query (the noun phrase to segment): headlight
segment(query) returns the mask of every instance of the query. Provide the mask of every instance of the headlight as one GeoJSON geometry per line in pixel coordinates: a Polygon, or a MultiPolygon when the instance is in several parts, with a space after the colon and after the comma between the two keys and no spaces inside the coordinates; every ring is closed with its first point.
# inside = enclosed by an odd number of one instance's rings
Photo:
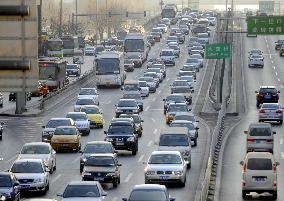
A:
{"type": "Polygon", "coordinates": [[[134,137],[130,137],[126,140],[129,141],[134,142],[135,138],[134,137]]]}
{"type": "Polygon", "coordinates": [[[118,109],[117,108],[116,112],[124,112],[122,110],[118,109]]]}
{"type": "Polygon", "coordinates": [[[82,176],[90,176],[93,175],[89,172],[84,172],[83,171],[82,176]]]}
{"type": "Polygon", "coordinates": [[[42,178],[38,178],[34,180],[34,184],[35,183],[43,182],[43,179],[42,178]]]}
{"type": "Polygon", "coordinates": [[[111,176],[111,177],[115,176],[115,173],[113,172],[109,173],[108,172],[106,176],[111,176]]]}
{"type": "Polygon", "coordinates": [[[111,138],[106,138],[105,140],[109,142],[112,142],[114,140],[111,138]]]}
{"type": "Polygon", "coordinates": [[[183,153],[185,156],[189,156],[190,155],[190,151],[186,151],[183,153]]]}
{"type": "Polygon", "coordinates": [[[132,111],[135,113],[137,113],[139,111],[136,109],[132,111]]]}
{"type": "Polygon", "coordinates": [[[144,174],[149,175],[154,175],[155,173],[155,171],[148,171],[144,174]]]}
{"type": "Polygon", "coordinates": [[[183,172],[181,171],[174,171],[174,174],[177,175],[182,175],[183,172]]]}

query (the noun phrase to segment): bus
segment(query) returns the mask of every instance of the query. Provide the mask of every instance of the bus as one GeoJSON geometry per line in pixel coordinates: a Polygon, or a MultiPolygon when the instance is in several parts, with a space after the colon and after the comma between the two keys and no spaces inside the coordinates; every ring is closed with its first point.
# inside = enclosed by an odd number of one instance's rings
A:
{"type": "Polygon", "coordinates": [[[177,7],[174,5],[166,5],[162,10],[161,16],[163,17],[161,18],[166,18],[170,19],[171,23],[171,24],[175,24],[177,21],[176,15],[177,13],[177,7]]]}
{"type": "Polygon", "coordinates": [[[61,39],[57,38],[52,38],[47,41],[47,56],[50,57],[54,57],[63,58],[63,41],[61,39]]]}
{"type": "Polygon", "coordinates": [[[131,33],[126,35],[124,42],[124,49],[125,57],[127,57],[130,55],[134,55],[132,54],[139,55],[142,59],[144,63],[147,59],[150,49],[150,44],[147,43],[145,38],[143,34],[135,33],[131,33]]]}
{"type": "Polygon", "coordinates": [[[107,52],[101,52],[97,57],[95,60],[94,65],[97,84],[97,87],[106,86],[104,87],[117,86],[121,87],[123,85],[126,78],[126,74],[124,70],[123,60],[123,56],[121,52],[109,51],[107,52]]]}
{"type": "Polygon", "coordinates": [[[39,58],[39,82],[42,83],[46,83],[49,89],[49,91],[55,91],[61,88],[66,85],[67,85],[66,74],[66,70],[67,62],[55,57],[42,57],[44,58],[39,58]]]}
{"type": "Polygon", "coordinates": [[[83,51],[79,49],[79,45],[78,38],[77,36],[64,36],[61,38],[63,42],[63,53],[64,57],[70,56],[74,56],[74,54],[76,54],[78,52],[83,51]]]}

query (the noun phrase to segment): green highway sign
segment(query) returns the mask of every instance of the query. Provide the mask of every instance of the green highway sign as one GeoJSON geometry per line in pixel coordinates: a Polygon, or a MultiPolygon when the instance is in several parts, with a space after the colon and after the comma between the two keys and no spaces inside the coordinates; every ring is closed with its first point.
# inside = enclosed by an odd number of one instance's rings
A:
{"type": "Polygon", "coordinates": [[[248,34],[261,35],[283,35],[284,33],[284,16],[249,16],[248,19],[247,26],[247,30],[248,34]]]}
{"type": "Polygon", "coordinates": [[[230,58],[231,56],[231,44],[227,43],[218,43],[216,44],[207,44],[205,47],[205,59],[219,59],[230,58]]]}
{"type": "Polygon", "coordinates": [[[274,11],[274,1],[262,0],[264,1],[259,1],[259,10],[262,11],[270,13],[273,13],[274,11]]]}

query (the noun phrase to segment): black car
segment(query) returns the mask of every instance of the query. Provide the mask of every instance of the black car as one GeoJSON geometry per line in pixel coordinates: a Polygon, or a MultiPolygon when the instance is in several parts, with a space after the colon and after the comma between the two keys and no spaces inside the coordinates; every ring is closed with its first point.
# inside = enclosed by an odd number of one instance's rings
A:
{"type": "Polygon", "coordinates": [[[80,65],[76,64],[67,64],[66,70],[66,74],[69,76],[72,75],[76,76],[80,76],[81,74],[81,69],[80,65]]]}
{"type": "Polygon", "coordinates": [[[20,184],[14,175],[15,174],[13,174],[9,172],[0,172],[0,194],[1,194],[5,197],[5,201],[19,201],[20,199],[20,184]]]}
{"type": "Polygon", "coordinates": [[[118,162],[117,155],[108,153],[109,154],[93,154],[87,157],[84,166],[82,174],[82,180],[85,181],[97,181],[103,183],[112,183],[113,187],[117,187],[120,182],[120,168],[121,164],[118,162]]]}
{"type": "Polygon", "coordinates": [[[136,155],[136,154],[138,150],[138,135],[135,131],[135,127],[128,121],[120,120],[122,121],[115,121],[111,123],[108,129],[108,131],[105,131],[106,136],[105,140],[111,142],[115,149],[118,150],[125,150],[132,151],[132,155],[136,155]]]}
{"type": "MultiPolygon", "coordinates": [[[[9,101],[16,101],[16,93],[12,92],[9,94],[9,101]]],[[[29,101],[31,100],[31,92],[26,92],[26,100],[29,101]]]]}
{"type": "Polygon", "coordinates": [[[280,90],[278,92],[275,86],[261,86],[259,90],[260,91],[255,91],[256,95],[256,106],[258,107],[261,105],[259,104],[268,103],[278,103],[280,90]]]}
{"type": "Polygon", "coordinates": [[[277,40],[275,43],[275,50],[280,50],[282,45],[284,45],[284,40],[277,40]]]}

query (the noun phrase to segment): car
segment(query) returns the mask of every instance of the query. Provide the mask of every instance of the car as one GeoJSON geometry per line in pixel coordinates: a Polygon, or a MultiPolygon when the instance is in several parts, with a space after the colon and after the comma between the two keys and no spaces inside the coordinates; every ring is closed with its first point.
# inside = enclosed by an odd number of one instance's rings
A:
{"type": "Polygon", "coordinates": [[[39,159],[43,160],[44,164],[49,168],[51,175],[56,169],[56,153],[55,151],[49,143],[41,142],[33,142],[29,143],[25,143],[22,147],[21,151],[20,151],[17,159],[39,159]]]}
{"type": "Polygon", "coordinates": [[[175,57],[174,50],[172,49],[162,49],[161,54],[160,52],[160,57],[162,61],[163,61],[165,65],[171,65],[175,66],[175,61],[176,55],[175,57]]]}
{"type": "Polygon", "coordinates": [[[260,91],[255,91],[256,95],[256,105],[258,108],[261,104],[266,103],[278,103],[280,90],[278,92],[275,86],[261,86],[259,90],[260,91]]]}
{"type": "Polygon", "coordinates": [[[95,47],[91,46],[86,46],[84,49],[85,56],[93,56],[97,53],[96,52],[95,49],[96,51],[95,47]]]}
{"type": "Polygon", "coordinates": [[[261,55],[264,53],[259,49],[252,49],[248,52],[249,54],[249,56],[254,55],[261,55]]]}
{"type": "Polygon", "coordinates": [[[140,112],[142,112],[144,107],[142,106],[144,106],[142,97],[140,92],[128,92],[124,94],[123,95],[122,99],[135,99],[139,108],[140,112]]]}
{"type": "Polygon", "coordinates": [[[140,93],[139,84],[137,80],[129,80],[125,81],[123,88],[122,86],[121,89],[122,90],[124,90],[124,93],[133,92],[135,92],[140,93]]]}
{"type": "Polygon", "coordinates": [[[141,201],[141,198],[145,198],[144,200],[150,201],[159,199],[161,201],[175,201],[175,198],[171,197],[166,187],[167,186],[156,184],[142,184],[138,185],[135,185],[131,191],[128,199],[126,198],[122,198],[122,201],[141,201]]]}
{"type": "Polygon", "coordinates": [[[207,17],[209,24],[209,26],[215,26],[217,21],[216,18],[217,17],[207,17]]]}
{"type": "Polygon", "coordinates": [[[151,33],[155,33],[160,35],[160,40],[162,38],[163,30],[161,28],[157,27],[153,27],[151,30],[151,33]]]}
{"type": "Polygon", "coordinates": [[[159,75],[155,72],[145,72],[143,75],[143,77],[149,77],[153,78],[156,84],[157,89],[159,87],[160,79],[159,75]]]}
{"type": "Polygon", "coordinates": [[[163,18],[160,20],[160,24],[161,23],[165,24],[169,27],[171,23],[169,18],[163,18]]]}
{"type": "Polygon", "coordinates": [[[171,28],[169,32],[169,36],[175,36],[176,32],[180,30],[178,29],[180,28],[174,27],[172,28],[171,28]]]}
{"type": "Polygon", "coordinates": [[[190,93],[192,92],[192,88],[186,80],[174,80],[173,84],[169,85],[171,86],[171,94],[176,93],[190,93]]]}
{"type": "Polygon", "coordinates": [[[155,38],[154,35],[150,35],[152,34],[148,35],[147,36],[147,41],[150,45],[151,43],[151,46],[154,46],[156,41],[155,42],[155,38]]]}
{"type": "Polygon", "coordinates": [[[75,126],[75,122],[70,118],[52,118],[47,122],[46,126],[41,126],[43,127],[42,136],[42,142],[50,142],[53,135],[55,131],[56,127],[61,126],[75,126]]]}
{"type": "Polygon", "coordinates": [[[84,148],[85,149],[78,151],[81,153],[80,160],[80,173],[82,173],[85,162],[87,157],[88,157],[93,154],[106,153],[112,153],[114,154],[118,152],[114,149],[114,148],[111,142],[103,141],[89,141],[91,142],[87,142],[87,143],[84,148]]]}
{"type": "Polygon", "coordinates": [[[3,107],[3,96],[1,92],[0,95],[0,107],[3,107]]]}
{"type": "Polygon", "coordinates": [[[263,68],[264,66],[264,57],[262,55],[254,54],[248,57],[249,60],[248,61],[248,67],[259,67],[263,68]]]}
{"type": "Polygon", "coordinates": [[[20,190],[24,192],[25,191],[40,192],[45,195],[49,189],[49,170],[41,159],[17,159],[19,160],[14,161],[11,167],[8,172],[13,173],[19,182],[20,184],[20,190]]]}
{"type": "Polygon", "coordinates": [[[181,69],[183,71],[195,71],[196,73],[196,66],[192,64],[184,64],[181,69]]]}
{"type": "Polygon", "coordinates": [[[147,63],[146,67],[149,68],[153,67],[151,66],[156,64],[160,64],[164,65],[164,62],[159,58],[150,58],[147,62],[147,63]]]}
{"type": "Polygon", "coordinates": [[[188,35],[189,33],[189,29],[187,25],[180,25],[179,28],[185,35],[188,35]]]}
{"type": "Polygon", "coordinates": [[[117,119],[120,115],[121,114],[126,113],[130,113],[139,114],[139,107],[137,101],[134,99],[120,99],[118,103],[118,104],[115,105],[116,109],[115,107],[115,115],[117,119]]]}
{"type": "Polygon", "coordinates": [[[199,120],[196,120],[196,118],[194,114],[190,112],[178,112],[180,113],[176,113],[174,120],[184,120],[192,122],[194,124],[195,128],[197,128],[199,124],[199,120]]]}
{"type": "MultiPolygon", "coordinates": [[[[151,73],[152,72],[157,74],[159,79],[159,82],[162,82],[164,78],[164,76],[163,72],[160,68],[148,68],[146,72],[144,73],[151,73]]],[[[152,66],[154,67],[154,65],[152,66]]]]}
{"type": "Polygon", "coordinates": [[[95,98],[88,96],[90,97],[78,97],[74,107],[74,112],[79,112],[81,107],[85,105],[97,105],[97,102],[93,99],[95,98]]]}
{"type": "Polygon", "coordinates": [[[167,77],[166,76],[166,68],[164,64],[162,63],[155,63],[149,68],[159,68],[163,74],[163,78],[167,77]]]}
{"type": "Polygon", "coordinates": [[[187,103],[187,101],[184,95],[178,94],[173,94],[169,95],[165,98],[163,99],[164,103],[164,113],[165,115],[168,108],[170,103],[187,103]]]}
{"type": "MultiPolygon", "coordinates": [[[[16,94],[15,92],[14,92],[10,92],[9,95],[9,101],[16,101],[16,97],[17,99],[16,94]]],[[[31,100],[31,92],[27,92],[25,93],[26,95],[26,100],[29,101],[31,100]]]]}
{"type": "Polygon", "coordinates": [[[178,44],[184,44],[185,40],[185,36],[183,32],[176,32],[176,35],[178,40],[178,44]]]}
{"type": "Polygon", "coordinates": [[[185,64],[190,65],[191,65],[195,66],[195,70],[198,72],[202,65],[202,63],[201,63],[199,58],[195,58],[189,57],[185,62],[185,64]]]}
{"type": "Polygon", "coordinates": [[[272,196],[272,200],[277,200],[277,166],[280,166],[279,162],[276,162],[273,155],[267,152],[251,152],[246,155],[244,160],[239,163],[242,165],[242,198],[247,200],[247,196],[250,192],[263,193],[270,193],[272,196]]]}
{"type": "Polygon", "coordinates": [[[189,134],[188,128],[186,127],[180,126],[182,127],[176,126],[174,126],[169,128],[163,129],[162,130],[159,137],[158,147],[157,151],[179,151],[182,155],[183,158],[187,165],[187,168],[190,169],[191,167],[191,156],[192,158],[191,151],[191,140],[189,134]]]}
{"type": "Polygon", "coordinates": [[[171,122],[170,127],[186,127],[188,132],[188,136],[193,143],[193,146],[197,146],[197,142],[198,134],[199,127],[195,127],[197,126],[192,122],[187,120],[175,120],[175,117],[174,120],[171,122]]]}
{"type": "Polygon", "coordinates": [[[80,108],[80,112],[82,112],[86,113],[88,120],[89,120],[90,128],[103,128],[104,126],[104,121],[103,114],[99,107],[100,106],[94,105],[85,105],[80,108]]]}
{"type": "Polygon", "coordinates": [[[283,111],[281,105],[277,103],[263,103],[260,108],[259,110],[259,114],[258,116],[259,122],[270,121],[275,121],[281,123],[279,124],[283,124],[283,111]]]}
{"type": "Polygon", "coordinates": [[[84,164],[82,175],[82,180],[85,181],[97,181],[103,183],[112,183],[115,188],[120,184],[120,168],[121,164],[118,161],[117,155],[116,154],[108,153],[98,153],[94,154],[89,155],[91,156],[86,157],[86,160],[84,164]]]}
{"type": "Polygon", "coordinates": [[[2,140],[3,136],[3,129],[4,131],[3,127],[4,123],[2,122],[0,122],[0,140],[2,140]]]}
{"type": "Polygon", "coordinates": [[[132,155],[136,155],[138,150],[138,135],[135,130],[135,125],[133,126],[131,122],[121,119],[111,123],[107,131],[103,131],[106,135],[105,141],[111,142],[115,149],[118,150],[127,150],[132,152],[132,155]]]}
{"type": "MultiPolygon", "coordinates": [[[[195,81],[197,78],[196,71],[194,70],[195,71],[185,70],[180,70],[177,75],[178,77],[185,76],[192,76],[195,81]]],[[[187,66],[191,66],[193,65],[188,65],[187,63],[187,66]]],[[[194,67],[195,69],[195,66],[194,67]]]]}
{"type": "Polygon", "coordinates": [[[97,45],[95,48],[95,57],[97,57],[101,52],[105,51],[105,47],[102,45],[97,45]]]}
{"type": "Polygon", "coordinates": [[[139,81],[138,83],[139,85],[140,93],[142,97],[148,97],[149,95],[149,86],[148,86],[146,81],[139,81]]]}
{"type": "Polygon", "coordinates": [[[75,123],[76,127],[81,134],[82,132],[82,135],[89,135],[90,133],[90,122],[86,113],[84,112],[68,112],[66,116],[66,118],[71,118],[75,123]]]}
{"type": "Polygon", "coordinates": [[[78,98],[85,98],[90,97],[94,99],[96,105],[99,105],[99,94],[96,88],[81,88],[78,95],[78,98]]]}
{"type": "Polygon", "coordinates": [[[79,152],[77,151],[81,150],[81,137],[80,133],[76,127],[74,126],[61,126],[57,127],[51,139],[51,145],[55,151],[72,151],[79,152]]]}
{"type": "Polygon", "coordinates": [[[279,55],[280,57],[284,56],[284,45],[282,45],[279,51],[279,55]]]}
{"type": "Polygon", "coordinates": [[[62,197],[61,201],[70,201],[75,200],[79,201],[91,200],[102,201],[106,200],[107,193],[104,191],[100,183],[96,181],[71,181],[73,182],[69,182],[66,187],[63,194],[58,194],[56,195],[62,197]]]}
{"type": "Polygon", "coordinates": [[[197,35],[198,41],[196,42],[199,42],[204,48],[206,44],[209,44],[209,37],[208,33],[198,33],[197,35]]]}
{"type": "Polygon", "coordinates": [[[251,123],[249,126],[248,130],[243,132],[247,135],[247,152],[264,151],[268,151],[272,153],[273,153],[274,143],[274,134],[276,134],[276,132],[272,130],[272,126],[268,123],[251,123]]]}
{"type": "Polygon", "coordinates": [[[138,54],[131,54],[133,55],[129,55],[124,59],[131,59],[134,63],[134,68],[138,68],[142,67],[143,61],[142,57],[138,54]]]}
{"type": "MultiPolygon", "coordinates": [[[[200,64],[200,68],[202,68],[204,65],[204,60],[201,54],[194,54],[193,52],[192,56],[191,54],[189,58],[194,58],[199,60],[200,64]]],[[[195,51],[194,49],[193,51],[195,51]]]]}
{"type": "Polygon", "coordinates": [[[143,124],[144,120],[141,119],[140,115],[136,114],[122,114],[118,117],[121,118],[132,118],[134,122],[135,126],[135,132],[139,135],[137,136],[141,137],[143,133],[143,124]]]}
{"type": "Polygon", "coordinates": [[[150,35],[152,35],[154,39],[155,43],[158,42],[162,41],[161,40],[161,34],[158,32],[150,32],[150,35]]]}
{"type": "Polygon", "coordinates": [[[275,50],[280,50],[281,46],[284,45],[284,40],[282,39],[280,39],[276,41],[275,44],[275,50]]]}
{"type": "Polygon", "coordinates": [[[168,107],[166,111],[166,123],[169,124],[173,121],[175,114],[179,112],[185,112],[192,111],[187,107],[189,106],[185,103],[178,103],[174,102],[176,103],[169,103],[168,107]]]}
{"type": "Polygon", "coordinates": [[[178,42],[178,37],[175,35],[172,35],[168,36],[166,40],[166,44],[170,43],[171,42],[179,43],[178,42]]]}
{"type": "MultiPolygon", "coordinates": [[[[4,201],[20,201],[20,184],[19,182],[13,173],[7,172],[0,172],[0,194],[4,196],[4,199],[2,199],[4,201]]],[[[0,199],[1,201],[1,198],[0,199]]]]}
{"type": "Polygon", "coordinates": [[[155,78],[149,77],[140,77],[138,81],[141,82],[139,81],[144,81],[146,82],[148,87],[149,87],[149,92],[151,93],[155,93],[156,91],[157,85],[155,80],[153,79],[155,78]]]}
{"type": "Polygon", "coordinates": [[[72,76],[70,75],[74,76],[73,75],[77,77],[81,75],[81,68],[79,64],[67,64],[66,68],[66,72],[67,76],[72,76]]]}
{"type": "Polygon", "coordinates": [[[159,28],[164,32],[162,33],[167,33],[168,28],[166,24],[159,24],[158,23],[157,28],[159,28]]]}
{"type": "Polygon", "coordinates": [[[180,56],[180,49],[178,45],[179,44],[177,44],[170,42],[167,47],[170,49],[173,49],[174,53],[174,54],[178,59],[180,56]]]}
{"type": "Polygon", "coordinates": [[[194,54],[198,53],[197,52],[204,58],[204,48],[200,45],[194,45],[188,49],[190,50],[188,51],[189,55],[194,54]]]}
{"type": "Polygon", "coordinates": [[[126,72],[133,72],[134,71],[134,67],[135,65],[132,59],[124,59],[124,68],[126,72]]]}
{"type": "Polygon", "coordinates": [[[150,156],[144,170],[145,182],[145,184],[156,183],[177,183],[184,187],[186,182],[186,175],[187,165],[179,151],[153,151],[150,156]]]}
{"type": "Polygon", "coordinates": [[[192,94],[194,91],[194,83],[197,81],[192,77],[194,76],[181,76],[177,77],[177,80],[185,80],[188,84],[190,87],[192,94]]]}

